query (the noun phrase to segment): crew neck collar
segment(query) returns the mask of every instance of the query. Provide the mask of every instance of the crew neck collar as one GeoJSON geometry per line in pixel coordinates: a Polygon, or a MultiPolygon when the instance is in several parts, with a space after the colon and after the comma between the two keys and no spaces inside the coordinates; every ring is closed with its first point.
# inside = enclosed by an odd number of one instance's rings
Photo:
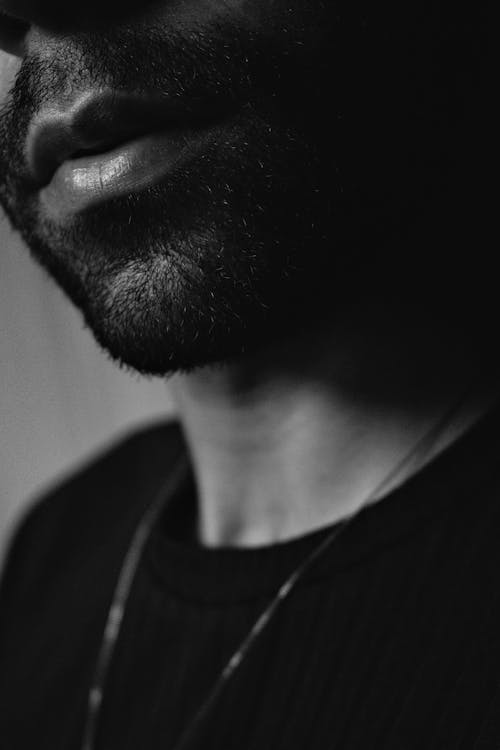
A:
{"type": "MultiPolygon", "coordinates": [[[[415,533],[425,524],[442,519],[445,514],[463,512],[470,500],[472,491],[484,486],[495,475],[498,452],[498,426],[500,410],[498,406],[481,419],[461,437],[421,470],[382,499],[362,510],[356,518],[342,530],[331,546],[312,567],[299,585],[307,585],[355,565],[363,564],[390,544],[404,543],[405,536],[415,533]]],[[[228,603],[272,595],[299,563],[332,532],[337,524],[331,524],[288,541],[248,548],[223,547],[209,548],[190,541],[175,539],[169,527],[171,515],[167,507],[161,516],[152,533],[146,549],[146,559],[157,583],[182,599],[211,603],[228,603]]],[[[186,445],[179,424],[179,439],[181,443],[181,460],[187,461],[187,470],[172,499],[172,507],[183,502],[195,502],[194,480],[186,445]]]]}

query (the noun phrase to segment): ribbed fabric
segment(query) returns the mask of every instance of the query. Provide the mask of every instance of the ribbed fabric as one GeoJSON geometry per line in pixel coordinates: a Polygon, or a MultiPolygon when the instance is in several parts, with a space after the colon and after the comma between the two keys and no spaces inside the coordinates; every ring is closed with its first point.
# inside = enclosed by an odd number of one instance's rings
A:
{"type": "MultiPolygon", "coordinates": [[[[500,750],[500,470],[498,465],[500,416],[490,416],[403,487],[363,512],[304,578],[240,667],[191,745],[194,750],[372,750],[500,750]]],[[[77,750],[80,745],[89,682],[116,577],[137,521],[172,467],[186,451],[179,425],[168,423],[137,434],[92,463],[38,504],[23,524],[11,552],[0,598],[0,748],[7,750],[77,750]]],[[[286,543],[254,549],[205,549],[189,541],[183,531],[197,504],[191,475],[179,488],[149,539],[135,582],[106,688],[96,750],[172,750],[225,663],[286,576],[328,532],[330,527],[286,543]]]]}

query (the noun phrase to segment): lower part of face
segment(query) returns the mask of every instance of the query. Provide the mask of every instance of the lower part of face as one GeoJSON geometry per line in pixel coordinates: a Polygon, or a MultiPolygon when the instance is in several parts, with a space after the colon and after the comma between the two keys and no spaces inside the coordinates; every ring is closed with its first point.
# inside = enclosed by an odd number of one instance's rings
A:
{"type": "Polygon", "coordinates": [[[443,182],[449,178],[449,152],[453,142],[438,95],[447,78],[432,79],[432,64],[425,73],[418,51],[423,38],[408,36],[395,24],[359,7],[342,14],[323,2],[272,3],[272,14],[256,2],[225,4],[223,14],[209,13],[193,22],[193,14],[150,19],[100,32],[34,38],[0,118],[0,198],[10,218],[33,253],[82,312],[97,340],[119,363],[143,373],[159,375],[231,359],[302,327],[327,321],[352,284],[384,265],[385,249],[414,216],[434,207],[443,182]],[[226,102],[223,116],[172,169],[148,186],[63,216],[50,214],[27,174],[24,145],[30,122],[40,109],[70,92],[106,87],[139,93],[166,92],[171,97],[215,95],[226,102]],[[429,89],[414,87],[407,77],[416,71],[428,78],[429,89]],[[429,118],[413,110],[423,107],[429,118]]]}

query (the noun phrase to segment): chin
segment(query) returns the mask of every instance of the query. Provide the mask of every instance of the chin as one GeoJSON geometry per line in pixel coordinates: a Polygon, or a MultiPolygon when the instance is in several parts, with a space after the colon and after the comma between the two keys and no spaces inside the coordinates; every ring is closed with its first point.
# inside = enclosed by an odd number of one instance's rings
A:
{"type": "Polygon", "coordinates": [[[35,258],[45,268],[79,310],[98,343],[120,365],[146,375],[162,376],[240,357],[292,331],[307,316],[321,278],[329,280],[325,295],[332,289],[330,268],[335,257],[325,226],[331,227],[330,191],[317,189],[319,161],[304,142],[255,115],[246,114],[220,141],[211,143],[201,158],[192,159],[161,182],[142,191],[94,205],[62,221],[46,216],[37,191],[30,191],[20,178],[13,176],[5,206],[35,258]]]}

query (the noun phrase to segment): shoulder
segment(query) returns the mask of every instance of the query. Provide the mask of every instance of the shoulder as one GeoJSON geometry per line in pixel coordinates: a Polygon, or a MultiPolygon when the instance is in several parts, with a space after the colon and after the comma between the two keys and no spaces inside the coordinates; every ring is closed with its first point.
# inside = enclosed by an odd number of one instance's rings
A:
{"type": "Polygon", "coordinates": [[[32,595],[35,590],[45,591],[56,584],[57,579],[66,576],[68,568],[75,570],[84,566],[89,559],[101,559],[112,568],[112,557],[121,555],[141,514],[185,448],[178,422],[170,421],[140,429],[114,440],[110,446],[95,455],[76,471],[56,484],[52,489],[36,501],[22,520],[10,546],[0,589],[0,612],[5,613],[28,593],[32,595]]]}

